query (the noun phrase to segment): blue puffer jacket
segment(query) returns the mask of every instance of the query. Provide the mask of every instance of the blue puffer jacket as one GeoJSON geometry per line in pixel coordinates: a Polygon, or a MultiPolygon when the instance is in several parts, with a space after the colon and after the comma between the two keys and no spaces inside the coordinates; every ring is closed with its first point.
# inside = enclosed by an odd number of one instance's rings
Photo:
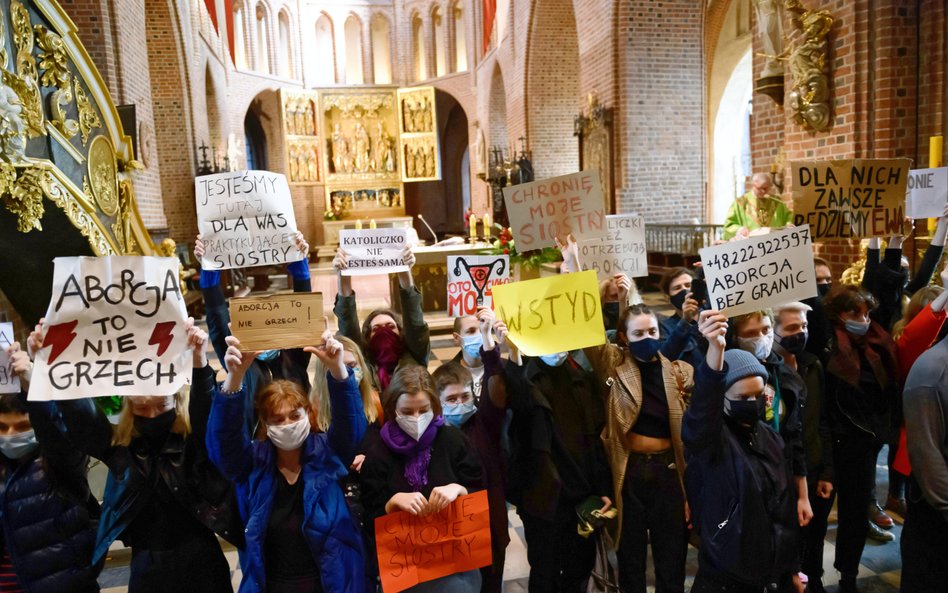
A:
{"type": "MultiPolygon", "coordinates": [[[[327,593],[363,593],[367,590],[364,578],[364,551],[359,529],[349,512],[340,483],[344,478],[367,427],[358,386],[351,371],[348,380],[340,382],[328,376],[332,418],[329,433],[311,433],[303,444],[301,479],[303,483],[304,536],[319,567],[323,590],[327,593]]],[[[247,399],[242,391],[228,396],[218,391],[214,397],[207,433],[207,448],[211,459],[225,476],[236,484],[240,514],[245,524],[246,550],[241,557],[242,581],[238,593],[266,592],[266,573],[264,551],[268,523],[276,488],[276,480],[281,479],[276,464],[276,449],[269,440],[251,440],[244,418],[247,399]]]]}
{"type": "Polygon", "coordinates": [[[3,466],[0,485],[0,523],[2,527],[2,545],[7,547],[13,566],[21,585],[30,593],[83,593],[100,591],[96,579],[102,565],[94,566],[92,560],[95,537],[94,515],[98,514],[97,504],[90,498],[85,472],[87,459],[82,453],[71,447],[51,420],[53,404],[46,402],[29,402],[28,408],[32,425],[40,446],[33,458],[18,463],[0,455],[3,466]]]}

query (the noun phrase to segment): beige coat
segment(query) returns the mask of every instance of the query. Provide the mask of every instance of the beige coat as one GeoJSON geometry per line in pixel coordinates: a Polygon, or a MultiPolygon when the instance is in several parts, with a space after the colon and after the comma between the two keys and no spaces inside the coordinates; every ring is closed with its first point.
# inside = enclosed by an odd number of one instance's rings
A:
{"type": "MultiPolygon", "coordinates": [[[[606,424],[601,434],[607,458],[610,464],[614,486],[613,499],[618,510],[618,516],[613,537],[616,547],[619,542],[622,523],[622,494],[629,454],[627,446],[629,433],[636,422],[643,402],[642,381],[641,371],[630,355],[614,343],[603,346],[584,349],[585,353],[600,377],[605,378],[609,391],[606,403],[606,424]]],[[[683,361],[671,361],[659,353],[662,366],[666,395],[668,403],[671,440],[681,487],[684,495],[683,477],[685,468],[684,447],[681,437],[681,427],[682,417],[689,403],[693,387],[693,367],[683,361]]]]}

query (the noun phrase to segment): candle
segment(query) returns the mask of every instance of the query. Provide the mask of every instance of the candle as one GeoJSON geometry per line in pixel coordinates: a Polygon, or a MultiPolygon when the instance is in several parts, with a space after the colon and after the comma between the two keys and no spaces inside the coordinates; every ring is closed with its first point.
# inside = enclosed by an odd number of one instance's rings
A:
{"type": "Polygon", "coordinates": [[[357,230],[361,230],[362,228],[362,221],[361,219],[357,219],[355,226],[356,231],[357,230]]]}
{"type": "Polygon", "coordinates": [[[489,214],[485,212],[483,216],[484,236],[489,238],[491,233],[490,228],[490,218],[489,214]]]}
{"type": "Polygon", "coordinates": [[[477,218],[472,212],[469,217],[469,236],[472,240],[477,238],[477,218]]]}
{"type": "Polygon", "coordinates": [[[929,167],[934,168],[943,166],[943,136],[939,135],[930,137],[930,146],[929,167]]]}
{"type": "Polygon", "coordinates": [[[376,229],[377,227],[377,225],[375,219],[371,219],[369,224],[369,228],[372,229],[376,229]]]}

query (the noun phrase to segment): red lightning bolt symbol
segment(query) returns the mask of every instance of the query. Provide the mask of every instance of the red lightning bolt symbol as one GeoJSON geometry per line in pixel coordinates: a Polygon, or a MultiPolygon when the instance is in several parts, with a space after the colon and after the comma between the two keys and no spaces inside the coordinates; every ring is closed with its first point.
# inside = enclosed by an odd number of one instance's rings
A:
{"type": "Polygon", "coordinates": [[[147,345],[159,345],[156,355],[161,356],[167,349],[173,340],[172,331],[176,324],[175,320],[174,321],[162,322],[157,323],[149,340],[147,345]]]}
{"type": "Polygon", "coordinates": [[[48,363],[52,364],[59,356],[71,343],[77,335],[74,330],[78,323],[78,319],[64,323],[50,326],[46,333],[44,340],[44,346],[50,346],[51,348],[48,363]]]}

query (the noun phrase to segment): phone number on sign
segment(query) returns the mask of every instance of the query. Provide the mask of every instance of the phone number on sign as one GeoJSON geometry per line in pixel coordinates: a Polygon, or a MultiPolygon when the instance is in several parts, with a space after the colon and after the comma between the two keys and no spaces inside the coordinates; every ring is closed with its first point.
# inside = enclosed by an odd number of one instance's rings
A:
{"type": "Polygon", "coordinates": [[[750,241],[743,241],[735,246],[733,251],[715,254],[712,260],[703,263],[707,268],[712,269],[724,270],[732,266],[749,262],[759,257],[771,255],[780,251],[810,244],[811,240],[809,228],[805,227],[777,237],[758,241],[754,243],[750,241]]]}

